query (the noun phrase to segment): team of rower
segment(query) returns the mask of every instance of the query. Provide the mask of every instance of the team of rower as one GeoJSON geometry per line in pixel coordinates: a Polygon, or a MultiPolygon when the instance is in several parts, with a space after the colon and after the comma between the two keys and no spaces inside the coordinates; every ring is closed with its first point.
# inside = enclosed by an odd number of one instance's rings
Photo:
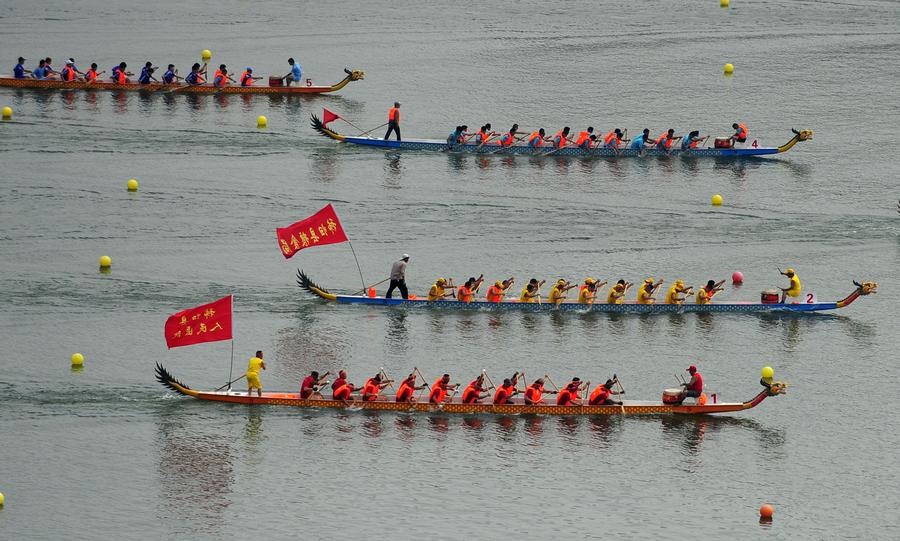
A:
{"type": "MultiPolygon", "coordinates": [[[[90,69],[84,72],[78,69],[73,58],[69,58],[65,63],[65,67],[58,72],[52,68],[52,58],[40,59],[38,66],[29,71],[24,66],[25,58],[19,57],[13,72],[15,78],[53,79],[71,82],[80,80],[89,83],[97,81],[106,71],[98,71],[97,63],[92,63],[90,69]]],[[[160,69],[148,61],[142,68],[137,80],[139,84],[161,83],[166,84],[178,84],[181,80],[187,85],[201,85],[207,83],[208,67],[206,63],[194,63],[189,74],[184,77],[180,77],[174,64],[169,64],[161,79],[157,79],[154,74],[160,69]]],[[[211,82],[213,86],[222,87],[232,84],[240,84],[240,86],[251,86],[262,77],[254,77],[252,67],[247,67],[238,81],[233,78],[225,64],[220,64],[213,76],[211,82]]],[[[136,74],[128,71],[125,61],[111,68],[109,79],[116,84],[125,84],[133,82],[130,78],[136,74]]],[[[302,67],[292,58],[288,58],[291,72],[279,78],[288,86],[301,83],[302,67]]]]}
{"type": "MultiPolygon", "coordinates": [[[[490,122],[480,127],[478,131],[470,133],[467,125],[458,125],[447,138],[447,144],[451,147],[471,142],[480,146],[490,144],[507,147],[524,140],[527,147],[540,148],[546,143],[554,150],[562,149],[570,144],[582,149],[603,148],[619,150],[628,143],[627,148],[632,150],[655,149],[670,152],[677,149],[684,150],[695,149],[710,137],[701,137],[699,131],[695,130],[682,135],[676,135],[674,129],[669,129],[658,138],[651,137],[649,129],[645,129],[633,139],[626,139],[627,131],[619,128],[613,129],[601,139],[594,132],[594,127],[588,127],[575,136],[568,125],[551,137],[547,136],[543,127],[529,134],[524,133],[520,136],[518,124],[514,124],[507,132],[501,133],[492,131],[490,122]]],[[[732,126],[735,131],[729,139],[731,145],[746,142],[749,133],[744,123],[735,122],[732,126]]]]}

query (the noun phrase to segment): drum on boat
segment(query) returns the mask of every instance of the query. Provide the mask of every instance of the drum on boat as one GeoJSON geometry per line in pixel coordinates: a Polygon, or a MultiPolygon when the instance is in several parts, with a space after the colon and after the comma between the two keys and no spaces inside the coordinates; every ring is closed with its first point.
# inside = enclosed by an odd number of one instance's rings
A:
{"type": "Polygon", "coordinates": [[[778,290],[772,289],[768,289],[761,292],[761,304],[778,304],[780,297],[778,290]]]}
{"type": "Polygon", "coordinates": [[[664,389],[662,396],[662,402],[665,404],[677,404],[681,402],[682,389],[664,389]]]}
{"type": "Polygon", "coordinates": [[[732,147],[732,142],[730,138],[714,138],[714,148],[722,148],[727,149],[732,147]]]}
{"type": "Polygon", "coordinates": [[[269,79],[269,86],[272,87],[280,87],[284,86],[284,82],[282,78],[277,76],[270,76],[269,79]]]}

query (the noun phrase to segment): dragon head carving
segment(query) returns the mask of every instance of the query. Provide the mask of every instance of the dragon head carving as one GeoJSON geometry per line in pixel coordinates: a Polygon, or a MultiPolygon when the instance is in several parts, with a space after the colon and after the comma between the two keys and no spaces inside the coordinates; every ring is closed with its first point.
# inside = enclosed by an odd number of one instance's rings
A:
{"type": "Polygon", "coordinates": [[[805,141],[813,139],[814,134],[813,130],[800,130],[792,129],[792,131],[797,137],[799,142],[805,141]]]}
{"type": "Polygon", "coordinates": [[[858,288],[860,295],[867,295],[877,293],[878,284],[875,282],[866,282],[860,283],[854,280],[853,283],[858,288]]]}
{"type": "Polygon", "coordinates": [[[350,70],[346,68],[344,70],[349,77],[351,81],[355,81],[364,79],[365,75],[364,71],[360,70],[350,70]]]}

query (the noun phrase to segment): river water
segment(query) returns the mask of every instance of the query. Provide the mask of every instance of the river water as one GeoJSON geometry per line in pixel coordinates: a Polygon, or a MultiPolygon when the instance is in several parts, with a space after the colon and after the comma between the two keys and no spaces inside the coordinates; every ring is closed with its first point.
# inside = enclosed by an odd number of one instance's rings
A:
{"type": "Polygon", "coordinates": [[[396,538],[533,537],[860,539],[897,538],[900,500],[896,403],[898,375],[895,270],[898,264],[897,161],[886,155],[896,144],[900,4],[892,1],[816,2],[735,1],[727,10],[710,1],[449,3],[383,2],[129,2],[8,0],[0,14],[0,50],[10,71],[16,56],[75,57],[81,66],[175,62],[184,70],[205,47],[239,73],[248,64],[260,75],[288,73],[287,56],[298,58],[315,85],[335,82],[345,67],[366,70],[366,78],[335,95],[297,99],[0,90],[0,104],[14,107],[14,121],[0,124],[0,380],[0,539],[396,538]],[[631,398],[655,399],[688,364],[696,364],[722,400],[746,400],[757,393],[760,367],[770,364],[790,391],[747,412],[716,418],[534,418],[299,411],[202,403],[174,397],[153,380],[156,361],[194,388],[215,388],[227,378],[232,349],[227,342],[166,351],[162,327],[168,313],[235,294],[235,367],[240,372],[255,349],[266,351],[266,389],[295,389],[307,371],[346,368],[358,382],[382,367],[397,377],[417,365],[430,379],[447,370],[464,383],[486,367],[496,380],[512,372],[599,381],[617,372],[631,398]],[[742,270],[746,285],[726,288],[721,300],[749,300],[785,282],[775,269],[792,266],[820,301],[849,294],[853,279],[880,281],[880,291],[835,314],[799,317],[737,315],[628,317],[593,314],[458,313],[336,306],[303,296],[293,281],[298,266],[327,288],[351,291],[360,281],[347,244],[309,250],[285,262],[275,244],[274,229],[309,215],[333,201],[369,283],[385,278],[392,262],[407,251],[412,292],[422,294],[437,275],[531,278],[682,278],[695,285],[742,270]],[[763,145],[780,145],[794,128],[815,129],[815,138],[774,159],[751,161],[656,159],[620,161],[381,152],[346,147],[317,136],[307,122],[325,106],[366,129],[381,124],[392,101],[402,101],[404,137],[445,137],[455,124],[560,128],[695,129],[722,136],[740,119],[763,145]],[[773,524],[759,525],[757,508],[768,501],[777,509],[773,524]],[[71,371],[68,358],[76,350],[87,357],[83,371],[71,371]],[[97,273],[97,258],[113,257],[111,274],[97,273]],[[124,190],[131,176],[142,183],[138,194],[124,190]],[[721,76],[725,62],[735,63],[734,77],[721,76]],[[724,195],[722,208],[708,205],[715,192],[724,195]],[[260,114],[268,116],[269,129],[255,129],[260,114]]]}

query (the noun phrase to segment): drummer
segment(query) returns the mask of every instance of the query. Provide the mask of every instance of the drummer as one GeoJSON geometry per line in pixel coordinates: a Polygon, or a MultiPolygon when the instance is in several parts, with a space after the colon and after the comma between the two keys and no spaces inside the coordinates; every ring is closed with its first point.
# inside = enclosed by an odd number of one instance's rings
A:
{"type": "Polygon", "coordinates": [[[686,383],[683,383],[684,390],[682,392],[680,397],[679,404],[689,397],[699,398],[702,393],[703,387],[703,379],[696,366],[691,364],[686,370],[691,375],[691,379],[686,383]]]}
{"type": "Polygon", "coordinates": [[[799,277],[796,274],[793,268],[789,268],[780,273],[785,276],[790,280],[788,288],[780,288],[782,292],[781,303],[785,303],[787,297],[791,297],[795,298],[800,296],[802,287],[799,277]]]}

